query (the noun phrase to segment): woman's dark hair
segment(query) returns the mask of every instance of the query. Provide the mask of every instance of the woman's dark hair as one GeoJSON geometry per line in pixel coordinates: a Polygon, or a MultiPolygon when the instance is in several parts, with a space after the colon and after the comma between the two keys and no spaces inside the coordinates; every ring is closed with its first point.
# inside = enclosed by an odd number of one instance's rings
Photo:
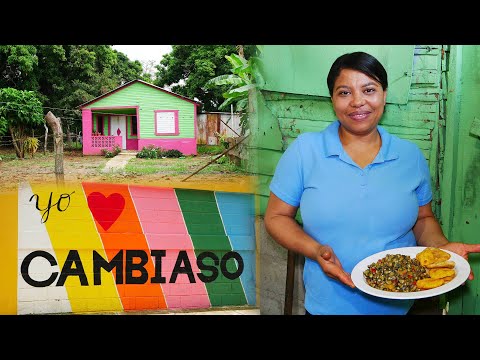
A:
{"type": "Polygon", "coordinates": [[[385,91],[388,87],[388,79],[386,71],[382,64],[373,56],[364,52],[353,52],[342,55],[335,60],[331,67],[327,77],[327,83],[330,95],[333,96],[333,89],[335,81],[343,69],[350,69],[359,71],[379,82],[385,91]]]}

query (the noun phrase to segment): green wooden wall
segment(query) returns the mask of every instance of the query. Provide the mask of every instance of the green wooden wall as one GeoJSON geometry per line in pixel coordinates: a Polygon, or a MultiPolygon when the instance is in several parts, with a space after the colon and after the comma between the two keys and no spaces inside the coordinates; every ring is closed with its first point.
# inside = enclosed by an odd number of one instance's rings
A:
{"type": "MultiPolygon", "coordinates": [[[[413,59],[407,103],[400,102],[402,90],[387,103],[385,114],[380,124],[393,134],[412,141],[420,147],[429,163],[434,193],[432,206],[444,232],[451,242],[480,243],[480,135],[474,129],[475,121],[480,124],[480,45],[416,45],[412,47],[413,59]]],[[[290,46],[282,52],[290,54],[288,75],[275,74],[272,69],[283,67],[278,65],[280,61],[271,56],[269,46],[264,46],[265,56],[258,70],[259,87],[251,96],[252,139],[249,146],[251,157],[250,171],[258,175],[257,200],[257,211],[260,216],[264,214],[269,194],[268,187],[278,161],[283,152],[298,134],[307,131],[319,131],[336,118],[328,96],[307,94],[307,86],[290,86],[289,91],[281,91],[281,87],[300,69],[310,68],[312,63],[324,63],[324,58],[333,59],[345,51],[344,46],[310,46],[308,52],[311,58],[306,65],[299,54],[306,51],[302,46],[290,46]],[[283,80],[275,78],[283,76],[289,79],[283,80]]],[[[449,310],[448,314],[480,314],[479,294],[480,288],[480,254],[470,254],[469,261],[476,278],[451,292],[441,296],[441,304],[449,310]]],[[[382,52],[377,47],[363,46],[362,50],[374,54],[382,52]]],[[[391,75],[396,65],[392,63],[386,66],[389,73],[389,82],[396,81],[391,75]]],[[[309,78],[303,73],[301,79],[309,78]]]]}
{"type": "MultiPolygon", "coordinates": [[[[480,119],[480,45],[457,45],[451,47],[449,59],[449,70],[445,78],[447,98],[445,144],[445,164],[441,179],[442,187],[442,227],[450,241],[469,243],[480,243],[480,137],[473,127],[476,120],[480,119]]],[[[446,299],[449,303],[449,314],[480,315],[480,309],[479,295],[480,289],[480,254],[469,254],[469,262],[475,275],[475,279],[447,294],[446,299]]]]}
{"type": "Polygon", "coordinates": [[[139,106],[139,113],[140,133],[140,138],[144,139],[155,138],[193,138],[195,135],[195,127],[194,120],[195,108],[194,104],[178,97],[141,83],[135,83],[94,102],[84,108],[90,108],[116,106],[139,106]],[[155,134],[154,110],[179,110],[179,135],[157,136],[155,134]]]}
{"type": "Polygon", "coordinates": [[[390,83],[386,101],[390,103],[407,104],[412,77],[412,66],[414,53],[412,45],[395,45],[391,46],[377,45],[330,45],[322,46],[314,45],[296,46],[274,45],[263,48],[260,64],[262,76],[257,83],[258,87],[263,90],[329,97],[329,93],[326,81],[327,75],[331,65],[338,56],[348,52],[361,51],[368,47],[368,52],[377,58],[385,67],[389,75],[390,83]],[[294,67],[295,71],[291,71],[294,67]]]}
{"type": "MultiPolygon", "coordinates": [[[[287,88],[291,92],[272,91],[266,89],[278,89],[296,76],[297,69],[302,69],[301,79],[319,79],[317,72],[323,72],[322,78],[324,82],[331,62],[346,51],[363,50],[389,62],[383,65],[389,70],[389,91],[385,113],[380,124],[393,134],[411,140],[421,148],[430,165],[433,183],[437,185],[434,204],[434,210],[438,213],[438,165],[441,160],[439,129],[442,125],[443,93],[441,88],[442,68],[445,64],[441,45],[380,46],[308,46],[308,51],[302,46],[263,46],[258,89],[252,96],[253,139],[249,151],[253,160],[250,170],[258,175],[258,212],[263,216],[269,193],[268,186],[278,161],[283,152],[294,139],[301,133],[309,131],[320,131],[336,119],[328,93],[324,96],[302,94],[298,92],[311,93],[314,85],[311,81],[306,85],[299,84],[287,88]],[[290,71],[286,71],[286,67],[274,55],[279,53],[290,54],[284,62],[289,64],[290,71]],[[305,74],[305,69],[310,69],[311,75],[305,74]],[[316,69],[312,64],[323,64],[316,69]],[[307,60],[303,56],[306,53],[310,56],[307,60]],[[404,104],[404,96],[408,100],[404,104]],[[274,74],[272,69],[278,69],[274,74]]],[[[326,88],[326,84],[317,83],[318,88],[326,88]]]]}

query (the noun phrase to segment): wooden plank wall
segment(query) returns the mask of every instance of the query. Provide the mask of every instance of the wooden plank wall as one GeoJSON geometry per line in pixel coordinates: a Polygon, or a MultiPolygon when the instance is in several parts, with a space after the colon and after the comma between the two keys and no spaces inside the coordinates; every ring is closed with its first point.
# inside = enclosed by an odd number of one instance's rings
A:
{"type": "MultiPolygon", "coordinates": [[[[250,170],[257,175],[258,215],[264,214],[269,192],[268,186],[274,173],[275,167],[282,153],[299,134],[309,131],[321,131],[336,118],[329,98],[264,91],[259,91],[251,96],[252,107],[253,129],[250,152],[252,160],[250,170]]],[[[406,105],[387,104],[385,113],[380,124],[393,134],[412,141],[420,147],[429,163],[434,187],[434,212],[439,213],[439,166],[443,160],[444,112],[444,95],[442,91],[442,71],[446,72],[445,49],[440,45],[417,45],[415,48],[412,81],[408,102],[406,105]]],[[[389,79],[390,84],[395,79],[389,79]]]]}
{"type": "Polygon", "coordinates": [[[238,137],[241,133],[240,118],[240,114],[234,113],[232,118],[232,113],[222,113],[219,112],[215,113],[201,113],[197,115],[197,144],[219,145],[218,137],[214,135],[216,132],[227,137],[238,137]]]}

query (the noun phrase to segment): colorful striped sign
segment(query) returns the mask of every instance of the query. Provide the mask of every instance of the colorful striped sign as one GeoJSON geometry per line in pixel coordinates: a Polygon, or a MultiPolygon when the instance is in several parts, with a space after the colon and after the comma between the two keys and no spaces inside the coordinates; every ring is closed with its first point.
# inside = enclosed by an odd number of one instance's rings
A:
{"type": "Polygon", "coordinates": [[[10,253],[16,251],[16,261],[2,264],[3,275],[8,277],[0,287],[0,313],[11,314],[77,313],[205,308],[238,305],[255,305],[255,220],[253,194],[248,193],[185,189],[134,185],[84,182],[60,187],[21,183],[16,194],[1,195],[11,209],[9,218],[2,217],[1,222],[17,220],[18,243],[15,250],[12,231],[2,245],[2,250],[10,253]]]}

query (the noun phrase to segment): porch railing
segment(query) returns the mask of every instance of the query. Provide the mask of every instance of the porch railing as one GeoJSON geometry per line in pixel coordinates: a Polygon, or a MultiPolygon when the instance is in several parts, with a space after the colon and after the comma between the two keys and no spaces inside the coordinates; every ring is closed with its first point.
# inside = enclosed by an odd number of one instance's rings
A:
{"type": "Polygon", "coordinates": [[[115,136],[114,136],[92,135],[91,140],[92,138],[92,148],[112,148],[116,144],[115,140],[116,136],[115,136]]]}

